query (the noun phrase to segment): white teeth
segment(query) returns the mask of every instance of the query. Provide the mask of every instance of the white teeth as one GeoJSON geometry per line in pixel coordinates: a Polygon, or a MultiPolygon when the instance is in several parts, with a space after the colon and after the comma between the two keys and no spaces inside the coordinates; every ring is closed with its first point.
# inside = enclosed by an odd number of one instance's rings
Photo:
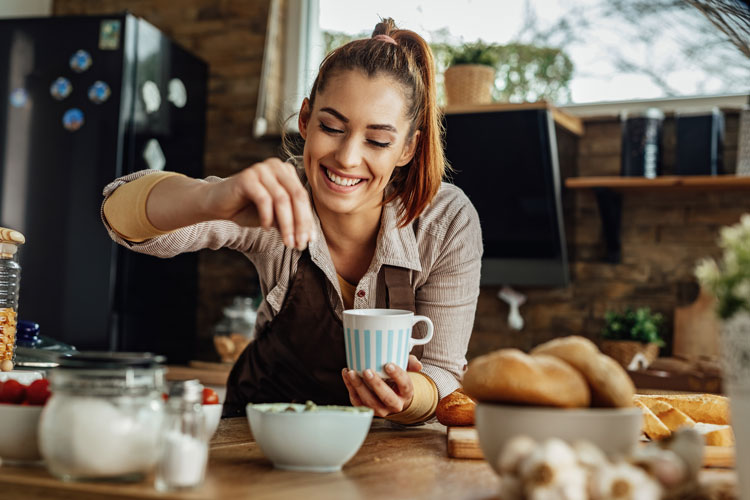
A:
{"type": "Polygon", "coordinates": [[[325,169],[326,174],[329,179],[337,185],[344,186],[352,186],[357,184],[362,181],[362,179],[342,178],[327,169],[325,169]]]}

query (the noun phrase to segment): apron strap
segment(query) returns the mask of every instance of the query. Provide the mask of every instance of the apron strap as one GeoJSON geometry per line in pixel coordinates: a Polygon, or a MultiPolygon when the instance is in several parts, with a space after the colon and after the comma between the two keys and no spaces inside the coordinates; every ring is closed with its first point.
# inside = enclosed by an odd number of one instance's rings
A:
{"type": "Polygon", "coordinates": [[[401,309],[416,312],[415,303],[415,294],[411,284],[411,271],[405,268],[388,266],[384,266],[384,275],[387,292],[387,304],[389,308],[396,309],[401,309]]]}

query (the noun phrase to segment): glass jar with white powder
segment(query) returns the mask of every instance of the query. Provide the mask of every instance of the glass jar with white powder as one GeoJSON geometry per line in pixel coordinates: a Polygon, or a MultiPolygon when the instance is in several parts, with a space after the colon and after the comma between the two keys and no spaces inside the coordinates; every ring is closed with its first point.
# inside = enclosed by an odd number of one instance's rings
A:
{"type": "Polygon", "coordinates": [[[52,395],[42,413],[39,426],[39,447],[50,473],[64,480],[103,480],[138,481],[154,469],[158,458],[158,446],[164,415],[163,391],[165,387],[163,357],[146,353],[80,352],[70,356],[61,358],[59,367],[52,370],[49,376],[52,395]]]}
{"type": "Polygon", "coordinates": [[[202,408],[202,399],[203,387],[198,380],[174,381],[170,386],[169,397],[166,407],[165,425],[161,441],[161,453],[156,474],[155,487],[161,491],[171,491],[195,488],[203,483],[208,456],[208,441],[210,437],[207,433],[205,417],[202,408]]]}

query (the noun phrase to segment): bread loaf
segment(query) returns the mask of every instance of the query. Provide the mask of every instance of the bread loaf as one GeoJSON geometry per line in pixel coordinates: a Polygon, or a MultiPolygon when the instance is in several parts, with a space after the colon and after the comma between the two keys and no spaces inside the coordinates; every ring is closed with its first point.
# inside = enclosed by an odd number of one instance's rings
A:
{"type": "Polygon", "coordinates": [[[584,407],[590,404],[590,391],[584,378],[576,369],[558,358],[542,354],[530,356],[517,349],[501,349],[472,359],[463,380],[465,393],[479,401],[506,403],[517,403],[531,405],[566,407],[584,407]]]}
{"type": "Polygon", "coordinates": [[[712,446],[733,446],[735,441],[731,426],[727,425],[720,425],[704,423],[697,423],[693,428],[703,436],[707,445],[712,446]]]}
{"type": "Polygon", "coordinates": [[[724,396],[709,394],[661,394],[657,395],[638,395],[645,402],[649,399],[657,399],[668,403],[675,408],[681,411],[691,418],[695,421],[720,425],[725,425],[730,423],[729,400],[724,396]]]}
{"type": "Polygon", "coordinates": [[[436,416],[439,422],[446,426],[469,426],[474,425],[474,416],[476,403],[460,389],[459,389],[441,399],[438,403],[436,410],[436,416]]]}
{"type": "Polygon", "coordinates": [[[644,417],[642,429],[644,434],[649,438],[654,441],[663,439],[668,437],[672,434],[670,430],[641,400],[634,400],[634,404],[642,410],[644,417]]]}
{"type": "Polygon", "coordinates": [[[656,417],[673,432],[682,427],[692,427],[697,423],[681,411],[675,408],[668,403],[664,401],[652,398],[640,399],[640,396],[636,396],[635,399],[640,401],[651,410],[656,417]]]}
{"type": "Polygon", "coordinates": [[[601,353],[596,345],[589,339],[579,336],[569,336],[552,340],[538,346],[531,351],[531,355],[544,354],[558,357],[580,371],[589,385],[591,393],[592,406],[609,407],[623,407],[632,406],[635,389],[633,382],[621,365],[611,358],[601,353]]]}

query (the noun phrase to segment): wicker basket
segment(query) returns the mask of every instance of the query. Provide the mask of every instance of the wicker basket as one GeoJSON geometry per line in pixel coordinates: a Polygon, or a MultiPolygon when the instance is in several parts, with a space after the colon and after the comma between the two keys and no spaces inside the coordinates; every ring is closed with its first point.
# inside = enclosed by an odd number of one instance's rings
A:
{"type": "Polygon", "coordinates": [[[636,354],[641,353],[646,359],[649,365],[658,357],[659,351],[659,346],[655,343],[645,343],[634,341],[604,340],[601,345],[601,351],[614,359],[626,369],[636,354]]]}
{"type": "Polygon", "coordinates": [[[495,74],[495,69],[489,66],[477,64],[461,64],[449,67],[444,73],[444,79],[447,104],[450,106],[472,104],[483,104],[490,103],[492,99],[492,89],[494,84],[495,74]]]}

